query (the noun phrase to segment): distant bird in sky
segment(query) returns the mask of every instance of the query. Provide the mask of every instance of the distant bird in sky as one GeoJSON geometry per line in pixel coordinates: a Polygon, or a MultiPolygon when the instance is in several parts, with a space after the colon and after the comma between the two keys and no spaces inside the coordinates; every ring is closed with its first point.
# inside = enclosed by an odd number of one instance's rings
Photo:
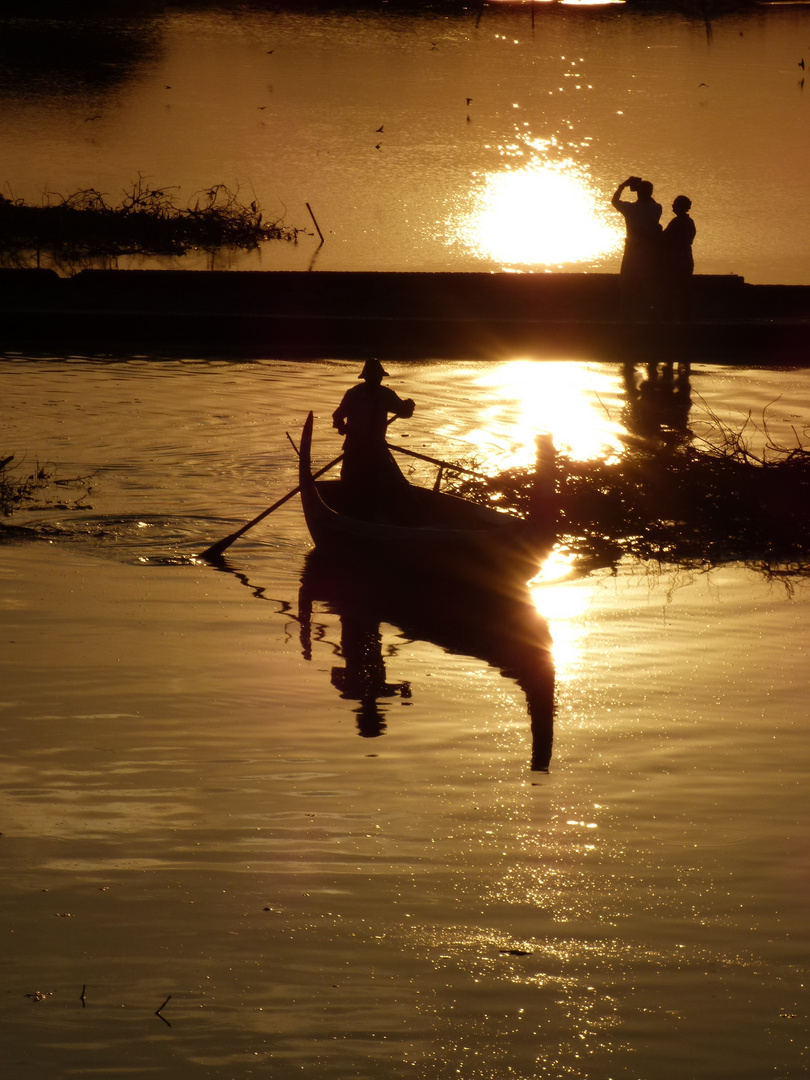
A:
{"type": "Polygon", "coordinates": [[[383,132],[384,124],[377,129],[375,129],[375,133],[381,133],[383,132]]]}
{"type": "Polygon", "coordinates": [[[381,143],[377,143],[376,145],[375,143],[375,149],[380,150],[381,148],[381,143]]]}
{"type": "Polygon", "coordinates": [[[168,90],[172,88],[171,85],[166,84],[164,88],[168,90]]]}
{"type": "Polygon", "coordinates": [[[89,117],[84,120],[85,123],[88,122],[94,121],[101,118],[101,114],[99,114],[89,117]]]}
{"type": "Polygon", "coordinates": [[[803,57],[799,62],[799,65],[804,71],[805,67],[805,61],[803,57]]]}
{"type": "Polygon", "coordinates": [[[706,82],[701,82],[698,88],[699,88],[703,87],[708,88],[708,84],[704,83],[706,82]]]}
{"type": "Polygon", "coordinates": [[[468,107],[469,107],[473,100],[471,97],[467,97],[466,99],[466,103],[468,107]]]}
{"type": "Polygon", "coordinates": [[[271,50],[267,50],[267,55],[272,55],[274,51],[274,49],[269,49],[271,50]]]}
{"type": "Polygon", "coordinates": [[[437,44],[433,41],[431,41],[431,51],[437,49],[437,44]]]}

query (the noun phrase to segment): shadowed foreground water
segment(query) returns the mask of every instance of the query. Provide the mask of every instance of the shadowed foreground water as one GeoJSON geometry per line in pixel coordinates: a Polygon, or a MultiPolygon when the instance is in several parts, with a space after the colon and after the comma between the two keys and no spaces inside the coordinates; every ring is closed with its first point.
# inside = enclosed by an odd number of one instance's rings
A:
{"type": "MultiPolygon", "coordinates": [[[[295,501],[235,545],[219,570],[191,556],[295,484],[295,458],[287,439],[314,406],[320,459],[335,456],[327,418],[357,365],[19,359],[2,362],[9,450],[58,463],[61,477],[93,474],[87,505],[18,515],[31,528],[1,545],[2,669],[0,837],[3,1018],[0,1050],[10,1076],[149,1075],[167,1078],[409,1076],[639,1078],[800,1078],[806,1073],[807,863],[806,594],[736,566],[700,574],[631,564],[536,588],[536,603],[552,645],[553,743],[548,771],[532,771],[533,735],[525,688],[473,649],[446,652],[447,629],[396,613],[386,597],[365,612],[378,694],[371,726],[348,675],[352,611],[313,582],[301,593],[309,542],[295,501]]],[[[622,372],[590,365],[550,366],[398,365],[389,382],[417,399],[417,412],[396,437],[442,456],[473,450],[490,461],[531,451],[535,400],[596,440],[621,430],[622,372]]],[[[709,407],[730,419],[768,403],[776,430],[802,425],[810,400],[806,372],[693,371],[693,423],[709,407]]]]}

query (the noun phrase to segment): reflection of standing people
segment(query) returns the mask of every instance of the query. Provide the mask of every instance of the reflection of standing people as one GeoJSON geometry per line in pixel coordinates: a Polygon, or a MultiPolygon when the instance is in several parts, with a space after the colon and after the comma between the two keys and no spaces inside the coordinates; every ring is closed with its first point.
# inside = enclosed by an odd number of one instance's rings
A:
{"type": "Polygon", "coordinates": [[[680,440],[689,435],[688,419],[691,406],[691,370],[689,362],[677,363],[667,361],[660,365],[654,362],[646,365],[646,376],[637,385],[636,374],[636,364],[631,362],[624,365],[624,374],[626,401],[625,423],[629,433],[647,439],[680,440]]]}
{"type": "Polygon", "coordinates": [[[661,269],[662,307],[667,317],[683,321],[688,320],[691,314],[691,287],[694,265],[692,246],[696,233],[696,227],[689,213],[691,201],[688,197],[680,195],[673,201],[672,208],[674,216],[662,233],[661,269]]]}
{"type": "Polygon", "coordinates": [[[623,314],[648,314],[654,300],[654,279],[656,274],[661,233],[660,219],[663,208],[653,198],[653,184],[638,177],[630,177],[619,185],[611,200],[613,207],[625,217],[626,235],[621,271],[623,314]],[[636,193],[636,201],[624,201],[621,197],[627,187],[636,193]]]}
{"type": "Polygon", "coordinates": [[[413,399],[402,399],[390,388],[381,384],[387,373],[378,359],[369,359],[365,364],[359,377],[362,381],[348,390],[333,415],[333,425],[345,438],[341,480],[352,502],[374,509],[383,508],[391,501],[391,495],[407,485],[386,444],[386,431],[389,413],[404,418],[412,416],[415,405],[413,399]]]}

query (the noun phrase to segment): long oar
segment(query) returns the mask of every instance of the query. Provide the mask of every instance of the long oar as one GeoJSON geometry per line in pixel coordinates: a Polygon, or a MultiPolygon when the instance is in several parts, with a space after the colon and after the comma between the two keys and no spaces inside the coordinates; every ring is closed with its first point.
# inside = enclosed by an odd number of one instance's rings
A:
{"type": "Polygon", "coordinates": [[[387,443],[388,447],[392,450],[411,456],[450,470],[465,473],[485,479],[487,478],[483,473],[448,462],[440,460],[430,456],[413,451],[404,447],[387,443]]]}
{"type": "MultiPolygon", "coordinates": [[[[300,486],[297,486],[265,510],[252,520],[231,534],[212,545],[198,556],[202,559],[213,560],[219,558],[233,543],[238,538],[300,492],[300,486]]],[[[340,462],[344,458],[342,454],[313,474],[313,479],[316,479],[340,462]]]]}

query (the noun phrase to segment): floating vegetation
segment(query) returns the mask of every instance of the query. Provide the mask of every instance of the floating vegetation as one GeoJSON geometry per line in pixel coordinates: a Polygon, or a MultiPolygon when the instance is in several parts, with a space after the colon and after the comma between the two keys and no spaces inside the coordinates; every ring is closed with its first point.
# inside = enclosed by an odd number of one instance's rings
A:
{"type": "Polygon", "coordinates": [[[283,224],[281,220],[266,221],[255,199],[246,206],[223,183],[195,194],[188,208],[179,208],[169,188],[154,188],[141,176],[117,205],[111,205],[104,194],[90,187],[67,196],[48,195],[43,205],[35,206],[0,196],[0,258],[7,265],[29,265],[46,253],[59,262],[124,255],[181,255],[193,250],[252,249],[269,240],[283,240],[295,243],[303,230],[283,224]]]}
{"type": "Polygon", "coordinates": [[[14,454],[6,456],[0,455],[0,514],[7,516],[33,501],[41,490],[49,485],[50,475],[44,467],[37,466],[32,473],[26,470],[20,475],[12,467],[14,454]]]}
{"type": "MultiPolygon", "coordinates": [[[[698,438],[693,431],[673,440],[628,439],[624,454],[580,462],[562,454],[557,460],[560,515],[559,536],[574,555],[589,562],[614,563],[623,556],[696,568],[738,561],[783,579],[810,574],[810,427],[796,432],[796,446],[779,446],[771,437],[765,420],[760,428],[749,419],[740,431],[733,431],[713,415],[708,421],[706,434],[698,438]],[[755,442],[763,448],[755,452],[751,445],[755,442]]],[[[489,502],[525,516],[529,511],[534,471],[514,468],[486,481],[471,478],[456,482],[456,489],[466,497],[489,502]]]]}
{"type": "MultiPolygon", "coordinates": [[[[39,500],[42,494],[53,486],[60,488],[76,488],[85,489],[82,494],[69,502],[53,501],[43,504],[53,509],[72,509],[83,503],[90,493],[88,483],[90,477],[58,478],[50,467],[38,464],[34,467],[14,466],[14,455],[0,455],[0,515],[8,517],[17,511],[28,507],[39,500]]],[[[4,528],[0,522],[0,531],[4,528]]]]}

